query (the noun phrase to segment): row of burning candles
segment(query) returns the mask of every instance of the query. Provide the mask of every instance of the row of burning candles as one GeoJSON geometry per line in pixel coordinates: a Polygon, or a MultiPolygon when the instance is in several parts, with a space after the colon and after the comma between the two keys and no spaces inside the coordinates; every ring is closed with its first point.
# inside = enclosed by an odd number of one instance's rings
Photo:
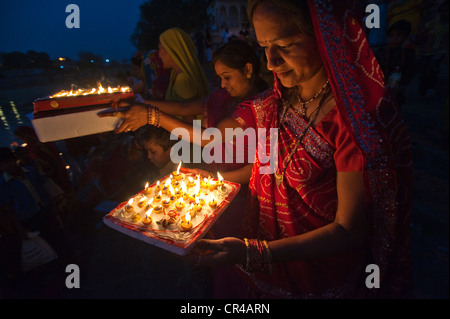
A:
{"type": "Polygon", "coordinates": [[[87,95],[96,94],[114,93],[119,92],[124,93],[131,92],[131,88],[126,86],[124,87],[119,87],[121,86],[110,88],[112,87],[104,88],[99,82],[98,87],[99,88],[73,90],[67,91],[63,90],[55,94],[50,96],[50,98],[63,97],[78,96],[82,95],[83,96],[87,95]]]}
{"type": "MultiPolygon", "coordinates": [[[[147,183],[142,194],[137,202],[137,206],[141,208],[145,207],[146,212],[143,219],[136,213],[132,218],[134,222],[142,221],[143,224],[147,226],[153,222],[152,213],[159,214],[164,211],[164,207],[169,207],[174,201],[176,210],[181,211],[186,207],[185,201],[191,202],[186,214],[182,217],[181,228],[186,231],[190,230],[192,226],[191,218],[195,217],[197,212],[201,211],[205,202],[205,195],[200,191],[201,187],[212,191],[216,189],[223,190],[224,183],[222,177],[219,172],[217,181],[210,178],[201,180],[199,174],[195,180],[191,177],[188,177],[188,184],[181,180],[182,176],[179,172],[181,161],[176,172],[175,170],[166,181],[162,187],[159,180],[154,189],[159,192],[153,197],[148,200],[147,196],[152,194],[153,190],[147,183]],[[194,191],[192,195],[188,194],[187,187],[194,187],[194,191]],[[157,203],[161,202],[161,205],[153,207],[153,202],[157,203]],[[167,198],[162,200],[163,194],[167,194],[167,198]]],[[[124,207],[125,211],[130,214],[134,210],[133,206],[134,198],[131,198],[124,207]]],[[[212,208],[217,207],[217,202],[212,192],[208,204],[212,208]]],[[[169,215],[168,223],[173,223],[175,216],[169,215]]]]}

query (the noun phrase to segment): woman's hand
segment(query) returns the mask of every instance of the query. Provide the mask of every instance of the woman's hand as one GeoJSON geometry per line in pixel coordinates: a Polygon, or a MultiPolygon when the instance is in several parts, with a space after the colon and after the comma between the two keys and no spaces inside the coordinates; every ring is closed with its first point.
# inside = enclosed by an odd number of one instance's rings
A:
{"type": "Polygon", "coordinates": [[[202,239],[198,241],[195,247],[197,252],[200,251],[198,258],[197,264],[214,266],[221,265],[238,264],[236,263],[245,264],[247,252],[246,246],[243,240],[232,237],[228,237],[216,240],[212,240],[202,239]]]}
{"type": "Polygon", "coordinates": [[[121,117],[124,119],[120,126],[116,129],[116,133],[134,131],[147,124],[148,122],[148,110],[146,106],[142,104],[136,104],[131,106],[131,108],[127,111],[122,113],[121,117]]]}

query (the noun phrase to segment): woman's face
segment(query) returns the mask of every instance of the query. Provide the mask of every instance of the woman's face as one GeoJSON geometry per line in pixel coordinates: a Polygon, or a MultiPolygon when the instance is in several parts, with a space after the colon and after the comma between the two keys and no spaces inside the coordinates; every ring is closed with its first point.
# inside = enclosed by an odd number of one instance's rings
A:
{"type": "MultiPolygon", "coordinates": [[[[253,91],[251,87],[252,86],[251,81],[247,78],[247,74],[245,74],[240,70],[231,68],[227,66],[219,60],[214,63],[214,67],[216,74],[220,77],[221,81],[221,87],[227,90],[227,91],[232,97],[245,98],[249,93],[253,91]]],[[[244,72],[251,72],[251,65],[252,64],[248,63],[244,72]]]]}
{"type": "Polygon", "coordinates": [[[267,68],[276,73],[283,86],[290,88],[296,86],[306,83],[314,77],[319,71],[322,65],[315,39],[308,35],[299,33],[295,24],[276,9],[270,8],[265,4],[260,4],[256,9],[253,16],[253,23],[258,43],[264,48],[267,59],[267,68]]]}
{"type": "Polygon", "coordinates": [[[173,60],[167,51],[161,43],[159,43],[159,49],[158,53],[161,60],[165,69],[170,69],[174,67],[173,63],[174,64],[173,60]]]}

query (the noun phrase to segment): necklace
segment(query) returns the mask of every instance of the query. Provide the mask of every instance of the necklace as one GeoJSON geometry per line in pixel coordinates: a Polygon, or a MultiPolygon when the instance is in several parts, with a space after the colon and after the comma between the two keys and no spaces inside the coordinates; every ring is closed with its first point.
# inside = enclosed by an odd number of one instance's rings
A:
{"type": "MultiPolygon", "coordinates": [[[[326,92],[319,102],[318,106],[316,108],[312,113],[309,120],[307,125],[298,139],[294,147],[291,151],[288,156],[283,163],[283,170],[281,174],[278,173],[278,169],[274,174],[277,187],[283,182],[284,177],[287,167],[291,160],[293,155],[296,151],[299,145],[302,141],[307,131],[312,124],[316,118],[318,114],[321,107],[326,99],[328,95],[329,91],[327,90],[326,92]]],[[[282,117],[279,123],[283,124],[284,118],[288,105],[286,104],[284,108],[282,113],[282,117]]],[[[329,82],[327,81],[326,85],[329,82]]]]}
{"type": "Polygon", "coordinates": [[[297,99],[300,104],[299,114],[304,118],[306,118],[306,104],[308,104],[316,99],[324,90],[327,86],[329,82],[328,78],[327,81],[325,83],[317,93],[311,98],[306,101],[302,101],[299,94],[297,94],[297,99]]]}

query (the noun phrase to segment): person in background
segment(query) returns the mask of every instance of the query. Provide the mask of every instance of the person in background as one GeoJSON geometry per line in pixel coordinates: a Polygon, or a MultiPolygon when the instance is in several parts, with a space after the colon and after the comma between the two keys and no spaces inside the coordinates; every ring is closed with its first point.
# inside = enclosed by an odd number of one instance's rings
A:
{"type": "Polygon", "coordinates": [[[39,172],[34,166],[22,166],[17,163],[17,158],[11,149],[7,147],[0,147],[0,176],[0,206],[4,212],[13,213],[18,223],[15,224],[23,237],[29,232],[39,231],[41,235],[55,250],[60,258],[65,261],[69,260],[73,252],[59,221],[56,217],[52,200],[44,187],[47,182],[46,177],[39,172]]]}
{"type": "Polygon", "coordinates": [[[145,152],[148,160],[157,168],[158,172],[155,176],[154,180],[162,178],[177,170],[178,163],[171,162],[170,155],[172,147],[177,141],[177,139],[173,140],[170,139],[171,133],[162,128],[160,128],[153,126],[145,126],[137,131],[137,139],[145,152]]]}
{"type": "Polygon", "coordinates": [[[213,46],[211,33],[209,28],[206,28],[205,31],[205,55],[206,61],[207,63],[211,62],[213,49],[213,46]]]}
{"type": "Polygon", "coordinates": [[[145,93],[143,96],[144,99],[160,100],[164,100],[165,98],[169,82],[171,70],[164,67],[163,63],[159,55],[158,50],[150,50],[143,55],[143,59],[141,69],[143,70],[145,81],[145,93]]]}
{"type": "MultiPolygon", "coordinates": [[[[189,101],[204,97],[210,92],[209,86],[206,77],[196,53],[196,48],[190,36],[186,32],[179,28],[172,28],[165,31],[160,35],[159,52],[159,56],[163,63],[165,69],[171,69],[170,79],[165,97],[165,101],[189,101]]],[[[185,117],[182,119],[189,122],[193,119],[185,117]]]]}
{"type": "Polygon", "coordinates": [[[73,186],[64,162],[56,146],[51,142],[44,143],[40,142],[38,137],[33,127],[29,126],[19,126],[14,132],[16,137],[26,143],[23,147],[28,153],[29,160],[33,161],[42,172],[49,177],[65,192],[69,193],[73,192],[73,186]]]}
{"type": "Polygon", "coordinates": [[[139,144],[136,137],[132,135],[118,135],[108,132],[103,137],[105,142],[102,146],[97,148],[89,158],[87,165],[75,189],[78,200],[87,208],[92,209],[103,200],[107,200],[120,202],[130,197],[140,191],[148,181],[152,179],[155,174],[155,169],[145,158],[145,152],[139,144]]]}
{"type": "Polygon", "coordinates": [[[411,31],[411,24],[405,20],[399,20],[390,26],[388,30],[388,42],[386,46],[378,47],[374,52],[375,55],[385,76],[388,87],[394,95],[397,101],[398,106],[401,107],[406,101],[405,91],[415,74],[416,70],[416,62],[415,51],[413,48],[405,46],[405,43],[409,36],[411,31]]]}
{"type": "Polygon", "coordinates": [[[128,79],[128,82],[130,87],[135,95],[143,95],[145,92],[145,88],[144,77],[142,73],[142,59],[143,53],[139,51],[132,57],[130,61],[131,63],[131,74],[128,79]]]}

